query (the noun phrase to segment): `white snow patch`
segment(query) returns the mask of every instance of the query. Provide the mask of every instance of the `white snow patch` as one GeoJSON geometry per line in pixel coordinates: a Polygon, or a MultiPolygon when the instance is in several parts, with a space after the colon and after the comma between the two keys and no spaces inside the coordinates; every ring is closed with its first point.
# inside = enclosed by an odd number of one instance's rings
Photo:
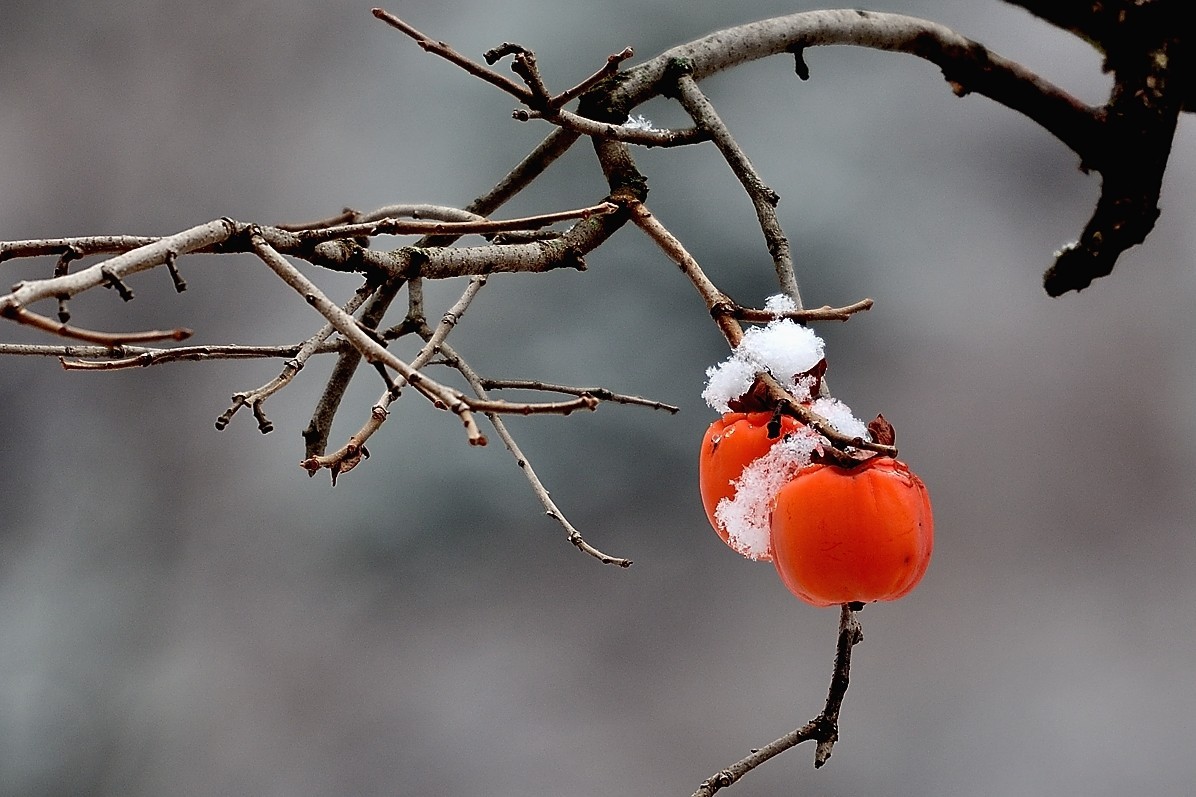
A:
{"type": "Polygon", "coordinates": [[[799,470],[810,463],[812,454],[823,441],[822,436],[804,426],[780,440],[763,456],[750,463],[736,482],[734,497],[722,499],[716,508],[715,518],[728,533],[728,542],[735,551],[751,559],[767,558],[770,552],[770,522],[773,502],[779,490],[795,476],[799,470]]]}
{"type": "Polygon", "coordinates": [[[865,423],[854,416],[853,412],[847,405],[835,398],[823,397],[815,400],[811,405],[811,409],[816,413],[827,419],[835,430],[850,438],[859,438],[863,440],[870,440],[870,434],[865,423]]]}
{"type": "Polygon", "coordinates": [[[648,131],[651,132],[658,130],[651,121],[642,115],[635,115],[629,117],[623,125],[627,129],[648,131]]]}
{"type": "Polygon", "coordinates": [[[751,386],[759,367],[751,362],[733,356],[716,366],[707,369],[707,384],[702,394],[704,400],[719,413],[726,413],[730,411],[729,402],[744,395],[751,386]]]}
{"type": "Polygon", "coordinates": [[[777,315],[796,310],[796,304],[793,299],[786,295],[782,294],[776,294],[767,299],[764,306],[764,310],[777,315]]]}

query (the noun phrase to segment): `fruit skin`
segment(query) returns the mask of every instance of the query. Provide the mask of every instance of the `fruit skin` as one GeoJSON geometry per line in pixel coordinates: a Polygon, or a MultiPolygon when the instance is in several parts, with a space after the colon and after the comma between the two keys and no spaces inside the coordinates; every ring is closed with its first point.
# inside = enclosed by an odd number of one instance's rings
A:
{"type": "MultiPolygon", "coordinates": [[[[738,479],[747,465],[768,452],[772,445],[787,434],[802,427],[797,420],[788,416],[781,416],[781,435],[776,438],[768,438],[767,427],[774,414],[770,412],[738,413],[726,413],[710,425],[702,442],[699,464],[699,483],[702,500],[709,521],[721,539],[739,553],[745,554],[731,545],[727,531],[716,520],[715,511],[722,498],[733,498],[736,492],[733,482],[738,479]]],[[[771,557],[766,554],[754,557],[760,561],[769,561],[771,557]]]]}
{"type": "Polygon", "coordinates": [[[803,601],[817,606],[899,599],[914,589],[928,569],[933,547],[933,520],[928,490],[903,462],[887,457],[874,457],[852,470],[819,463],[806,467],[777,493],[771,520],[771,546],[774,563],[785,586],[803,601]]]}

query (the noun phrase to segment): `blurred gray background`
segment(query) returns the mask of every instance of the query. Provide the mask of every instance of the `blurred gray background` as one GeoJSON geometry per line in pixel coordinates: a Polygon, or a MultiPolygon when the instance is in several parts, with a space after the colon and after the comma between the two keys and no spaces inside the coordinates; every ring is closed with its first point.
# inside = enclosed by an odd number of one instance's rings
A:
{"type": "MultiPolygon", "coordinates": [[[[597,547],[636,560],[630,571],[600,566],[565,543],[500,445],[469,449],[456,421],[409,394],[370,445],[373,457],[334,488],[300,470],[301,432],[331,361],[316,362],[266,407],[278,430],[263,438],[245,413],[221,434],[212,425],[233,393],[268,381],[277,362],[183,364],[114,373],[64,373],[53,360],[0,360],[3,411],[0,548],[0,795],[686,795],[715,771],[817,714],[829,681],[837,614],[798,603],[768,567],[739,559],[707,527],[696,492],[696,446],[713,414],[699,402],[704,370],[726,352],[694,291],[644,238],[628,227],[576,272],[494,278],[453,336],[484,374],[604,386],[681,405],[677,417],[614,405],[584,416],[512,419],[511,426],[563,509],[597,547]]],[[[895,423],[903,456],[929,484],[936,512],[937,555],[921,588],[902,602],[868,607],[834,759],[816,772],[808,745],[783,755],[734,786],[735,795],[1189,794],[1196,777],[1196,543],[1193,515],[1196,167],[1190,118],[1180,126],[1156,232],[1086,293],[1049,300],[1039,284],[1054,249],[1077,236],[1099,191],[1068,150],[1024,118],[981,97],[955,98],[934,67],[908,56],[827,47],[808,53],[811,81],[795,80],[790,60],[772,59],[708,81],[708,92],[781,201],[807,302],[815,306],[875,297],[876,308],[847,324],[824,326],[834,390],[864,418],[881,411],[895,423]]],[[[174,4],[5,2],[0,21],[0,238],[171,232],[223,215],[247,221],[298,221],[401,201],[467,204],[547,133],[547,126],[510,120],[511,99],[422,51],[355,2],[297,4],[276,0],[174,4]]],[[[533,47],[552,87],[571,85],[627,44],[638,59],[727,25],[819,6],[813,2],[489,2],[453,0],[390,6],[417,27],[473,55],[508,39],[533,47]]],[[[131,306],[104,291],[72,303],[77,322],[112,329],[187,324],[202,342],[290,343],[318,328],[319,318],[253,259],[188,257],[180,263],[191,289],[177,297],[160,271],[134,278],[131,306]]],[[[707,147],[640,153],[654,209],[737,300],[758,304],[775,289],[751,209],[724,164],[707,147]]],[[[893,2],[881,8],[934,18],[1032,67],[1091,102],[1108,91],[1097,55],[1081,43],[996,0],[893,2]]],[[[604,190],[590,150],[581,145],[500,216],[549,211],[598,201],[604,190]]],[[[334,433],[339,443],[359,425],[380,386],[363,372],[334,433]]],[[[46,261],[0,264],[8,282],[51,272],[46,261]]],[[[681,124],[680,111],[660,101],[640,109],[659,125],[681,124]]],[[[461,290],[455,283],[428,289],[435,314],[461,290]]],[[[345,298],[353,281],[318,275],[324,287],[345,298]]],[[[6,325],[4,340],[45,340],[6,325]]]]}

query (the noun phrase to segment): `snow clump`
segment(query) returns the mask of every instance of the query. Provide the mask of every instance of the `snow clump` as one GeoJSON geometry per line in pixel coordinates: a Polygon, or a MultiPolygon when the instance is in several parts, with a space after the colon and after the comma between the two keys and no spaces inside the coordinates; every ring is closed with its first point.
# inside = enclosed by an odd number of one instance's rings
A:
{"type": "Polygon", "coordinates": [[[764,455],[747,466],[736,483],[736,490],[732,497],[722,499],[716,508],[715,518],[728,533],[728,542],[734,550],[753,560],[770,559],[770,525],[774,499],[780,489],[811,461],[812,454],[821,445],[822,437],[805,426],[779,441],[764,455]]]}
{"type": "MultiPolygon", "coordinates": [[[[778,318],[764,326],[749,329],[727,360],[707,370],[707,384],[702,397],[712,408],[721,413],[730,412],[729,402],[742,397],[750,388],[757,372],[766,371],[792,392],[798,401],[808,401],[813,380],[801,376],[815,367],[824,358],[824,343],[813,331],[790,320],[778,318]]],[[[794,301],[780,294],[766,301],[765,309],[775,313],[781,313],[794,309],[794,301]]]]}

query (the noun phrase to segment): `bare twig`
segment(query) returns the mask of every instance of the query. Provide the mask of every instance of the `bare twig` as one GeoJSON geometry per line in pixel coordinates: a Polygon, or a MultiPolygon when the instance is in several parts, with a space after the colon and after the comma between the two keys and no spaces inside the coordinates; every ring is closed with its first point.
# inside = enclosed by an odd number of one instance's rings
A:
{"type": "MultiPolygon", "coordinates": [[[[325,468],[331,471],[334,485],[340,474],[347,472],[361,462],[362,455],[369,457],[365,444],[389,417],[389,407],[398,398],[405,379],[388,386],[387,390],[371,408],[370,416],[360,429],[351,436],[344,446],[330,454],[309,456],[301,464],[311,474],[325,468]]],[[[425,344],[411,362],[411,367],[417,371],[423,368],[440,349],[441,345],[456,325],[477,294],[487,281],[485,276],[472,277],[460,298],[443,315],[435,330],[428,330],[423,323],[422,290],[418,288],[419,280],[413,281],[411,293],[411,309],[408,316],[425,338],[425,344]]]]}
{"type": "MultiPolygon", "coordinates": [[[[508,450],[516,460],[548,516],[554,519],[566,532],[569,542],[588,555],[603,563],[627,568],[632,564],[631,560],[606,554],[589,544],[580,533],[569,521],[553,500],[522,451],[511,435],[499,414],[486,412],[487,417],[508,450]]],[[[478,374],[447,344],[442,344],[441,353],[452,366],[457,369],[471,386],[479,399],[488,400],[487,393],[478,374]]]]}
{"type": "Polygon", "coordinates": [[[0,297],[0,310],[24,307],[42,299],[74,296],[79,293],[165,263],[168,257],[188,253],[226,240],[236,232],[237,225],[229,219],[218,219],[175,234],[157,239],[79,271],[47,279],[18,283],[8,295],[0,297]]]}
{"type": "MultiPolygon", "coordinates": [[[[61,364],[67,370],[105,371],[144,367],[182,361],[234,360],[241,359],[274,359],[294,356],[302,350],[304,344],[269,346],[259,346],[228,344],[206,344],[171,348],[147,348],[123,345],[116,349],[99,346],[88,347],[74,346],[22,346],[0,345],[0,354],[18,354],[63,357],[61,364]],[[113,356],[114,351],[122,355],[111,359],[100,359],[113,356]]],[[[348,344],[342,341],[320,343],[311,353],[320,354],[342,351],[348,344]]]]}
{"type": "Polygon", "coordinates": [[[486,439],[477,427],[468,404],[460,392],[442,385],[426,377],[392,354],[365,332],[357,320],[326,297],[313,282],[292,266],[262,238],[259,232],[253,231],[250,236],[253,248],[262,261],[328,320],[330,324],[371,362],[381,362],[399,374],[437,406],[456,413],[465,427],[469,442],[474,445],[485,445],[486,439]]]}
{"type": "MultiPolygon", "coordinates": [[[[252,390],[234,394],[229,407],[215,420],[215,427],[219,430],[226,428],[235,414],[243,407],[250,406],[258,422],[259,429],[263,434],[273,430],[273,425],[265,415],[262,406],[267,399],[290,383],[303,368],[312,355],[328,350],[343,352],[352,348],[345,340],[330,344],[326,342],[336,329],[329,322],[299,346],[291,359],[285,362],[282,371],[266,384],[252,390]]],[[[373,292],[373,286],[367,281],[341,309],[351,316],[373,292]]]]}
{"type": "Polygon", "coordinates": [[[610,214],[619,208],[612,203],[605,202],[587,207],[507,220],[472,219],[457,221],[440,221],[406,220],[388,217],[351,224],[299,231],[295,234],[301,241],[310,242],[362,236],[389,235],[450,235],[457,236],[469,234],[492,235],[503,232],[536,229],[564,220],[585,219],[595,215],[610,214]]]}
{"type": "Polygon", "coordinates": [[[823,711],[813,720],[774,741],[708,778],[694,793],[693,797],[710,797],[723,788],[733,785],[745,775],[770,759],[806,741],[816,740],[815,767],[821,767],[829,759],[838,736],[838,722],[843,700],[850,681],[851,649],[863,639],[860,625],[851,606],[844,604],[841,608],[834,668],[826,702],[823,711]]]}
{"type": "MultiPolygon", "coordinates": [[[[479,197],[463,210],[483,217],[492,213],[525,188],[574,144],[578,138],[578,134],[558,128],[551,133],[489,191],[479,197]]],[[[361,360],[359,353],[354,349],[340,356],[303,434],[307,457],[323,455],[326,450],[331,425],[350,382],[361,360]]],[[[378,289],[362,310],[361,323],[369,328],[377,329],[405,280],[392,278],[378,289]]],[[[415,246],[450,245],[456,237],[443,237],[427,237],[417,242],[415,246]]]]}
{"type": "Polygon", "coordinates": [[[665,147],[684,146],[707,140],[710,136],[707,132],[694,128],[680,130],[664,129],[649,129],[596,121],[560,109],[540,111],[519,109],[513,112],[512,117],[520,121],[528,121],[532,119],[543,119],[575,132],[592,137],[600,137],[648,147],[665,147]]]}
{"type": "Polygon", "coordinates": [[[709,278],[698,263],[679,240],[640,202],[629,202],[627,206],[633,222],[649,236],[680,269],[698,291],[730,346],[734,349],[743,339],[743,329],[731,315],[715,311],[722,306],[732,307],[736,305],[709,278]]]}
{"type": "Polygon", "coordinates": [[[622,51],[608,56],[606,65],[576,85],[551,98],[548,102],[549,108],[559,108],[571,101],[599,83],[617,72],[619,64],[634,56],[634,50],[630,47],[626,47],[622,51]]]}
{"type": "Polygon", "coordinates": [[[522,102],[533,102],[533,96],[531,91],[489,68],[470,59],[456,51],[444,42],[434,40],[414,28],[392,14],[381,8],[373,8],[373,15],[411,38],[424,50],[439,56],[455,64],[471,74],[493,85],[514,96],[522,102]]]}
{"type": "Polygon", "coordinates": [[[156,237],[121,235],[92,236],[0,242],[0,260],[51,255],[61,255],[65,252],[73,252],[71,260],[90,255],[125,252],[142,247],[160,239],[156,237]]]}
{"type": "Polygon", "coordinates": [[[129,343],[144,343],[168,340],[182,341],[193,335],[191,330],[183,328],[168,330],[152,330],[133,332],[103,332],[72,326],[32,312],[21,306],[0,304],[0,316],[62,337],[114,347],[129,343]]]}
{"type": "Polygon", "coordinates": [[[798,322],[821,321],[847,321],[852,315],[872,309],[874,302],[871,298],[867,298],[843,307],[836,307],[825,306],[818,308],[780,312],[736,306],[727,310],[737,320],[759,323],[764,323],[781,318],[787,318],[798,322]]]}
{"type": "Polygon", "coordinates": [[[795,273],[789,242],[780,225],[776,210],[780,196],[765,184],[708,99],[689,74],[681,73],[677,81],[677,96],[682,105],[700,129],[708,133],[751,199],[769,252],[773,259],[775,272],[782,292],[793,300],[799,310],[803,307],[795,273]]]}
{"type": "Polygon", "coordinates": [[[494,379],[485,379],[480,383],[485,390],[499,390],[506,389],[556,392],[579,396],[589,395],[601,401],[642,406],[675,414],[680,411],[679,407],[658,401],[637,396],[616,393],[601,387],[580,387],[552,384],[536,380],[494,379]]]}

